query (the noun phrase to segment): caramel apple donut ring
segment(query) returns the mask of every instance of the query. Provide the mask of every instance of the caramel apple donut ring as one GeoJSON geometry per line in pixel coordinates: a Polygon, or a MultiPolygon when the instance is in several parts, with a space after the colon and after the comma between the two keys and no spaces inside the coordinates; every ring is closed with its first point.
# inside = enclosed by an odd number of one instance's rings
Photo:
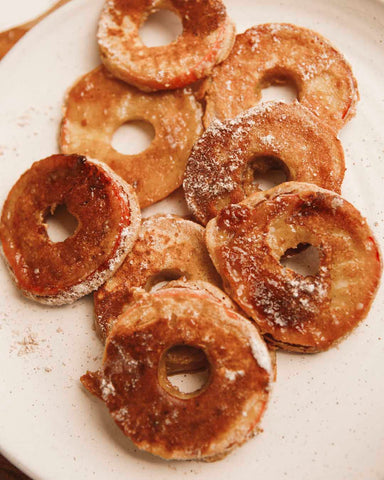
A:
{"type": "Polygon", "coordinates": [[[109,71],[118,78],[145,91],[151,91],[181,88],[209,75],[214,66],[225,59],[233,46],[235,35],[235,27],[227,16],[224,4],[219,0],[208,0],[202,1],[186,0],[111,0],[106,2],[99,21],[98,40],[102,61],[109,71]],[[183,33],[170,45],[155,47],[146,47],[140,39],[139,28],[151,14],[161,9],[168,9],[179,16],[183,25],[183,33]]]}
{"type": "Polygon", "coordinates": [[[184,289],[164,289],[148,295],[146,299],[136,303],[119,318],[107,340],[101,369],[94,373],[89,372],[80,379],[87,389],[105,402],[114,420],[121,429],[139,448],[166,459],[192,459],[213,460],[222,457],[251,437],[257,430],[257,426],[266,407],[273,375],[270,355],[266,346],[255,327],[241,316],[227,309],[209,296],[184,289]],[[175,345],[187,345],[200,349],[205,353],[210,365],[210,376],[208,382],[199,390],[189,394],[181,392],[172,385],[166,377],[164,359],[167,351],[175,345]]]}
{"type": "MultiPolygon", "coordinates": [[[[166,371],[168,376],[184,373],[190,373],[205,370],[209,367],[205,354],[201,350],[193,349],[182,345],[168,350],[166,360],[166,371]]],[[[167,282],[163,282],[155,286],[151,291],[170,288],[175,289],[186,289],[188,292],[192,290],[198,293],[204,293],[220,303],[228,309],[232,310],[240,314],[242,313],[239,308],[222,290],[210,283],[203,281],[187,281],[184,276],[183,279],[167,282]]],[[[140,301],[141,298],[146,295],[145,290],[139,289],[134,291],[133,296],[133,301],[140,301]]],[[[275,361],[272,363],[275,365],[275,361]]]]}
{"type": "Polygon", "coordinates": [[[135,241],[140,225],[140,213],[134,191],[107,167],[96,161],[77,155],[54,155],[31,165],[33,166],[21,176],[9,193],[3,208],[0,227],[0,235],[4,256],[11,273],[17,285],[26,296],[41,303],[56,305],[70,303],[98,288],[102,284],[117,270],[135,241]],[[74,234],[61,242],[52,242],[48,236],[45,220],[49,212],[53,212],[58,205],[65,205],[70,213],[77,219],[78,225],[74,234]]]}
{"type": "Polygon", "coordinates": [[[98,67],[80,79],[68,92],[65,104],[60,139],[60,146],[63,153],[81,153],[98,159],[106,163],[126,181],[134,187],[142,209],[166,197],[181,185],[186,163],[193,144],[202,132],[201,107],[188,89],[171,92],[163,92],[151,94],[144,93],[115,79],[102,67],[98,67]],[[157,134],[151,144],[144,152],[134,155],[128,155],[117,152],[111,145],[113,134],[125,122],[142,119],[152,124],[157,134]]]}
{"type": "Polygon", "coordinates": [[[357,84],[349,64],[342,55],[322,36],[308,29],[289,24],[277,23],[256,26],[237,36],[234,47],[226,61],[215,68],[206,95],[206,113],[203,121],[207,127],[214,118],[221,120],[234,117],[260,101],[262,89],[276,83],[294,82],[297,89],[299,101],[337,132],[354,116],[357,102],[359,98],[357,84]]]}
{"type": "Polygon", "coordinates": [[[355,327],[367,314],[376,292],[381,274],[380,254],[372,233],[360,213],[350,204],[338,195],[314,185],[292,182],[288,182],[268,191],[254,194],[241,203],[224,208],[217,217],[208,223],[206,234],[208,248],[215,265],[223,279],[226,290],[248,315],[254,319],[266,339],[286,350],[309,352],[325,350],[340,340],[355,327]],[[311,244],[319,250],[320,265],[317,275],[303,276],[288,268],[284,268],[280,262],[286,251],[301,244],[311,244]]]}
{"type": "Polygon", "coordinates": [[[244,112],[234,119],[222,123],[216,122],[212,123],[195,145],[188,161],[184,179],[184,188],[187,204],[196,218],[204,224],[217,215],[222,208],[230,203],[237,203],[259,189],[254,179],[254,172],[264,173],[269,170],[280,168],[284,170],[288,180],[312,183],[339,193],[345,172],[343,147],[331,128],[321,122],[307,109],[297,102],[290,104],[275,102],[267,102],[244,112]]]}
{"type": "Polygon", "coordinates": [[[201,280],[218,285],[222,283],[209,257],[204,240],[204,229],[196,223],[171,215],[160,215],[144,219],[137,239],[132,250],[116,274],[99,289],[94,295],[94,299],[96,318],[95,322],[96,330],[101,339],[105,340],[117,318],[131,302],[135,300],[135,289],[140,288],[149,291],[158,283],[184,278],[192,281],[201,280]]]}

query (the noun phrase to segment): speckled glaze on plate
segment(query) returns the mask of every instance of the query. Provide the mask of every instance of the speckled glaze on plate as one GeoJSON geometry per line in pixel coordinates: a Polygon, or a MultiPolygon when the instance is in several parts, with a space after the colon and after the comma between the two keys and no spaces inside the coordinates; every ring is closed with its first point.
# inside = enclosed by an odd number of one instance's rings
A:
{"type": "MultiPolygon", "coordinates": [[[[384,291],[381,287],[368,318],[338,348],[313,356],[278,353],[278,374],[270,405],[262,422],[263,432],[222,461],[210,464],[192,462],[170,463],[138,451],[114,424],[102,404],[85,393],[79,382],[79,376],[100,366],[102,346],[92,328],[93,311],[91,298],[86,298],[70,306],[51,308],[38,305],[23,298],[13,285],[2,262],[0,269],[2,292],[0,299],[0,450],[12,461],[36,480],[101,479],[117,480],[129,475],[130,479],[232,479],[236,477],[247,480],[262,475],[264,480],[288,479],[335,480],[382,480],[384,476],[384,408],[384,380],[377,367],[384,363],[384,337],[383,333],[384,291]]],[[[384,92],[382,86],[384,75],[384,4],[376,0],[320,0],[314,3],[303,0],[227,0],[226,4],[239,32],[257,23],[272,22],[290,22],[314,29],[328,38],[342,51],[351,64],[359,85],[361,98],[356,115],[340,133],[346,156],[347,170],[342,192],[367,218],[381,246],[384,238],[383,184],[384,178],[384,92]]],[[[31,31],[0,64],[0,160],[2,168],[0,179],[0,199],[1,205],[13,183],[33,162],[57,151],[57,135],[65,91],[81,75],[99,63],[95,35],[97,20],[103,0],[74,0],[31,31]]],[[[176,194],[172,200],[153,207],[152,211],[182,212],[184,207],[176,194]]]]}

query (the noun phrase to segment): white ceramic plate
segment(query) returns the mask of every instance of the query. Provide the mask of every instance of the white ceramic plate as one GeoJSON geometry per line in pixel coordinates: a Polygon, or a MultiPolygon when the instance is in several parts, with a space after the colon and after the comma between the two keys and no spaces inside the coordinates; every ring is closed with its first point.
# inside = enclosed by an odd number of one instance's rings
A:
{"type": "MultiPolygon", "coordinates": [[[[0,267],[1,303],[0,344],[0,445],[3,453],[36,480],[138,479],[251,479],[261,476],[264,480],[287,479],[303,480],[384,479],[384,378],[381,371],[384,360],[384,335],[383,331],[384,293],[382,288],[368,317],[339,348],[313,356],[278,354],[278,377],[269,408],[262,422],[264,432],[220,462],[209,464],[193,462],[169,463],[137,451],[113,423],[102,404],[84,392],[78,379],[88,369],[98,369],[102,348],[92,328],[93,315],[91,298],[87,298],[68,307],[46,308],[25,300],[14,287],[2,263],[0,267]]],[[[341,133],[348,167],[343,192],[367,217],[381,244],[384,232],[383,194],[384,186],[384,4],[373,0],[227,0],[228,8],[240,31],[254,24],[266,22],[291,22],[315,29],[330,39],[349,59],[359,83],[361,96],[357,115],[341,133]]],[[[69,4],[54,14],[29,33],[0,64],[0,203],[19,176],[34,161],[57,151],[57,135],[64,92],[79,76],[98,64],[95,33],[98,16],[103,0],[79,0],[69,4]]]]}

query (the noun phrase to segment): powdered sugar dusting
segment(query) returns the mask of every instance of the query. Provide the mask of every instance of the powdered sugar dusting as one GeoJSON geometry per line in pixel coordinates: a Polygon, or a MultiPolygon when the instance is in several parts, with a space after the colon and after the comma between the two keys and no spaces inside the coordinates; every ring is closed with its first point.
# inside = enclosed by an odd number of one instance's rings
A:
{"type": "Polygon", "coordinates": [[[249,338],[249,344],[253,355],[260,367],[264,369],[269,375],[272,375],[272,364],[270,354],[266,345],[261,339],[257,339],[254,335],[249,338]]]}
{"type": "Polygon", "coordinates": [[[251,193],[258,191],[259,187],[253,177],[258,167],[258,158],[268,158],[283,165],[292,180],[317,184],[331,190],[340,188],[344,172],[344,157],[338,139],[327,127],[322,125],[308,110],[297,102],[290,104],[279,102],[265,102],[242,113],[233,119],[222,122],[217,120],[212,123],[195,145],[187,164],[183,185],[188,206],[196,217],[204,224],[218,213],[226,204],[239,202],[251,193]]]}
{"type": "Polygon", "coordinates": [[[104,378],[102,378],[100,385],[101,395],[103,400],[106,401],[108,400],[111,395],[114,396],[115,394],[115,389],[113,384],[109,380],[109,382],[104,378]]]}
{"type": "Polygon", "coordinates": [[[232,382],[236,380],[236,378],[240,376],[241,377],[245,375],[245,374],[244,370],[238,370],[234,371],[234,370],[225,369],[225,373],[224,374],[227,379],[232,382]]]}
{"type": "Polygon", "coordinates": [[[343,197],[336,196],[332,199],[331,204],[333,211],[335,211],[339,208],[343,207],[344,201],[342,198],[343,197]]]}

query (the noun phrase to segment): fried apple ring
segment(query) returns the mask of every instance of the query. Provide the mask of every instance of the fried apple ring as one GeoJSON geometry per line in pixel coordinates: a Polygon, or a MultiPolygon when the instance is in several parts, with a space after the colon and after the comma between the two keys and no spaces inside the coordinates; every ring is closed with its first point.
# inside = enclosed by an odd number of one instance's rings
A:
{"type": "Polygon", "coordinates": [[[172,92],[163,92],[151,94],[142,92],[114,78],[102,67],[98,67],[80,79],[68,92],[65,104],[60,137],[61,151],[65,153],[81,153],[105,162],[126,181],[133,186],[138,196],[140,206],[144,208],[166,197],[181,185],[186,163],[193,145],[202,132],[201,109],[192,92],[186,89],[172,92]],[[113,135],[118,128],[126,122],[139,119],[147,121],[153,125],[156,135],[150,146],[141,154],[129,155],[120,153],[111,146],[113,135]]]}
{"type": "Polygon", "coordinates": [[[217,217],[208,223],[206,234],[208,249],[215,265],[223,279],[225,288],[229,294],[256,323],[267,340],[286,350],[306,352],[315,352],[327,349],[351,332],[367,314],[376,292],[381,274],[381,261],[379,251],[372,233],[363,217],[352,205],[335,193],[310,184],[288,182],[268,191],[254,194],[241,203],[224,208],[217,217]],[[303,276],[288,268],[284,268],[280,262],[286,251],[302,244],[310,244],[319,250],[319,270],[315,276],[303,276]]]}
{"type": "Polygon", "coordinates": [[[270,170],[283,170],[288,180],[308,182],[339,193],[344,176],[345,168],[343,148],[332,129],[318,120],[309,110],[298,103],[288,104],[277,102],[267,102],[248,110],[232,120],[212,123],[195,145],[188,161],[184,179],[184,188],[187,204],[194,215],[203,225],[216,216],[223,207],[231,203],[238,203],[260,188],[254,178],[255,173],[263,174],[270,170]]]}
{"type": "Polygon", "coordinates": [[[209,257],[204,240],[204,229],[196,223],[171,215],[159,215],[144,219],[137,239],[132,250],[116,274],[105,283],[94,295],[94,300],[96,317],[95,322],[96,330],[101,339],[105,340],[117,318],[135,299],[135,291],[139,288],[150,292],[156,284],[182,278],[190,281],[201,280],[217,285],[222,283],[209,257]]]}
{"type": "Polygon", "coordinates": [[[261,90],[273,84],[293,82],[297,89],[299,101],[337,132],[355,115],[356,104],[359,98],[357,83],[350,66],[341,53],[336,50],[324,37],[308,29],[289,24],[277,23],[256,26],[237,36],[233,50],[225,62],[215,68],[206,95],[206,110],[204,121],[206,128],[214,118],[222,120],[234,117],[258,103],[261,98],[261,90]]]}
{"type": "Polygon", "coordinates": [[[145,91],[169,90],[183,87],[209,75],[214,66],[225,59],[233,46],[235,35],[235,27],[228,17],[223,3],[219,0],[208,0],[201,2],[189,0],[111,0],[106,2],[100,18],[98,32],[98,42],[103,63],[114,76],[145,91]],[[170,45],[155,47],[146,47],[140,39],[139,28],[151,14],[161,9],[168,9],[180,17],[183,25],[183,33],[170,45]]]}
{"type": "MultiPolygon", "coordinates": [[[[195,349],[181,345],[168,350],[166,358],[166,371],[168,376],[184,373],[190,373],[202,371],[208,369],[208,363],[205,355],[201,350],[195,349]]],[[[175,289],[177,288],[191,290],[210,296],[227,308],[241,314],[242,313],[239,308],[222,290],[210,283],[203,281],[187,281],[184,276],[183,279],[167,282],[163,282],[155,286],[151,292],[156,290],[170,288],[175,289]]],[[[133,299],[130,303],[130,305],[134,302],[139,301],[144,296],[148,294],[142,288],[133,290],[133,299]]],[[[276,362],[273,360],[274,368],[276,362]]]]}
{"type": "Polygon", "coordinates": [[[243,443],[255,433],[266,406],[273,377],[273,370],[268,349],[254,326],[241,316],[229,310],[210,296],[180,288],[159,290],[134,305],[119,318],[107,340],[101,369],[94,373],[89,372],[80,379],[87,389],[105,402],[114,420],[121,429],[139,448],[166,459],[190,459],[213,460],[220,458],[243,443]],[[169,382],[166,375],[164,361],[167,351],[175,345],[187,345],[204,351],[210,365],[209,381],[199,390],[191,393],[182,393],[169,382]]]}
{"type": "Polygon", "coordinates": [[[117,270],[135,241],[140,225],[140,212],[134,191],[107,167],[96,161],[77,155],[54,155],[31,165],[30,169],[22,175],[11,190],[5,202],[1,216],[0,235],[4,256],[10,271],[17,285],[24,295],[39,302],[52,305],[71,303],[96,289],[108,279],[117,270]],[[78,225],[73,235],[61,242],[52,242],[48,235],[45,220],[49,212],[53,213],[58,205],[65,205],[70,213],[77,219],[78,225]]]}

